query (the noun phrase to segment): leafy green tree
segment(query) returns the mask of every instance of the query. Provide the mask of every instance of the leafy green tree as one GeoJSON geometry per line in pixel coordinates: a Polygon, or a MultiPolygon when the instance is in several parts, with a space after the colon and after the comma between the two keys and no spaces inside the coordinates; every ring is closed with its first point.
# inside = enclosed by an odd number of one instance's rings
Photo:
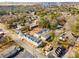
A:
{"type": "Polygon", "coordinates": [[[42,18],[41,20],[40,18],[40,26],[44,28],[50,28],[50,22],[47,20],[42,18]]]}
{"type": "Polygon", "coordinates": [[[49,34],[51,35],[51,39],[54,40],[55,36],[55,34],[56,33],[52,32],[49,34]]]}
{"type": "Polygon", "coordinates": [[[55,30],[57,27],[57,23],[52,24],[52,22],[50,25],[51,29],[55,30]]]}
{"type": "Polygon", "coordinates": [[[0,11],[0,15],[3,15],[8,14],[7,11],[1,10],[0,11]]]}
{"type": "Polygon", "coordinates": [[[78,51],[75,55],[75,58],[79,58],[79,54],[78,51]]]}
{"type": "Polygon", "coordinates": [[[60,13],[52,13],[50,14],[51,18],[51,19],[55,19],[61,15],[60,13]]]}

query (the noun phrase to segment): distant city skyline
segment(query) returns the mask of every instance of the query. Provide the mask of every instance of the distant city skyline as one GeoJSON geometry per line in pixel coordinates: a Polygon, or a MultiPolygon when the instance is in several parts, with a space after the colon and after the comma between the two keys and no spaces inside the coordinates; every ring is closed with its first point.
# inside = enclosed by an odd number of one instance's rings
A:
{"type": "Polygon", "coordinates": [[[0,0],[0,2],[79,2],[79,0],[0,0]]]}

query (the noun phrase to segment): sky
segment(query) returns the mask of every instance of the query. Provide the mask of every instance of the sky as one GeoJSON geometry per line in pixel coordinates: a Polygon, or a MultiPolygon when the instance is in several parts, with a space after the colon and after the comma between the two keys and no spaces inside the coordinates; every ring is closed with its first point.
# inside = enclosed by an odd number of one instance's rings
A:
{"type": "Polygon", "coordinates": [[[79,2],[79,0],[0,0],[0,2],[79,2]]]}

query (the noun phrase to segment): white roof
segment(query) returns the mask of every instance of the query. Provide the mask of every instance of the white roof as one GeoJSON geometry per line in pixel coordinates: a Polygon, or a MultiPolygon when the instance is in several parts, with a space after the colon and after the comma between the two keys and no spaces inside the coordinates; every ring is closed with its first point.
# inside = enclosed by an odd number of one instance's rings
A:
{"type": "Polygon", "coordinates": [[[29,25],[31,26],[29,27],[32,27],[37,26],[35,25],[37,24],[33,23],[29,25]]]}
{"type": "Polygon", "coordinates": [[[3,32],[0,32],[1,35],[3,32]]]}
{"type": "Polygon", "coordinates": [[[0,34],[4,33],[2,29],[0,30],[0,34]]]}
{"type": "Polygon", "coordinates": [[[79,41],[79,38],[76,40],[79,41]]]}

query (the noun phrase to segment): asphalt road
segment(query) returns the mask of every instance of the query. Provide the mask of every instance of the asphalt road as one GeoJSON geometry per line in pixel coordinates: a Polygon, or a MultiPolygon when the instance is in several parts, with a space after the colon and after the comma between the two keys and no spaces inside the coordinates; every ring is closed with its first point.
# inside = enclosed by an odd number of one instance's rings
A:
{"type": "Polygon", "coordinates": [[[29,51],[24,50],[24,51],[19,53],[15,58],[33,58],[35,57],[28,52],[29,51]]]}

